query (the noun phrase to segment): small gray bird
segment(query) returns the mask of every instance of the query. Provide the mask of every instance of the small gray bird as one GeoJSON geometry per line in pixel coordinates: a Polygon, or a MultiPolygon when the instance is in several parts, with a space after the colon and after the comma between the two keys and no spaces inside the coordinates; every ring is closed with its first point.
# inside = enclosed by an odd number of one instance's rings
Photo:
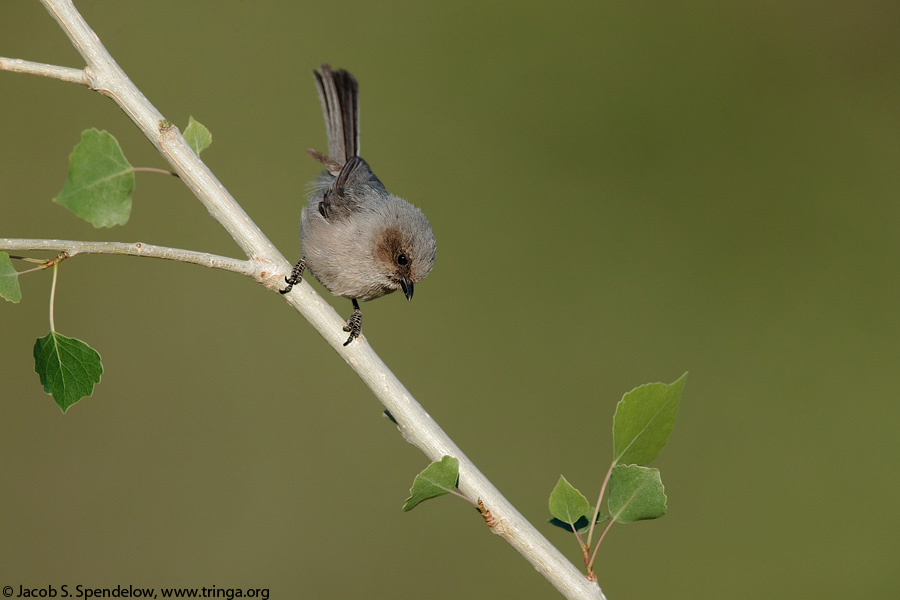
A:
{"type": "Polygon", "coordinates": [[[389,193],[359,154],[358,84],[351,74],[344,70],[333,71],[325,63],[314,74],[327,129],[329,157],[310,149],[309,154],[327,169],[312,183],[307,205],[301,215],[301,257],[286,280],[287,286],[281,293],[286,294],[300,281],[304,269],[309,269],[320,283],[333,294],[351,299],[354,309],[344,328],[349,334],[345,347],[360,335],[362,317],[358,302],[372,300],[401,289],[409,301],[413,297],[414,286],[430,272],[436,259],[436,242],[429,222],[421,211],[404,200],[389,193]]]}

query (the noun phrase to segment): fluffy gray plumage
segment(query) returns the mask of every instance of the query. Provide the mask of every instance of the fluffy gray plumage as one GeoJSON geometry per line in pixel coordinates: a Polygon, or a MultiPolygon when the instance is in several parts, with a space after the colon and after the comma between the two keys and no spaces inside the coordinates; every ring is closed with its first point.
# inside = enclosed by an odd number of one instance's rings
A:
{"type": "Polygon", "coordinates": [[[436,242],[429,222],[421,211],[404,200],[387,192],[368,165],[359,155],[358,87],[356,80],[345,70],[333,71],[324,64],[314,73],[328,133],[329,157],[311,150],[310,154],[327,168],[312,185],[307,206],[302,210],[300,236],[303,256],[287,281],[286,293],[299,279],[305,267],[333,294],[351,299],[355,309],[344,330],[351,332],[345,346],[360,334],[361,318],[357,300],[368,301],[401,289],[409,301],[413,297],[414,286],[432,270],[436,256],[436,242]]]}

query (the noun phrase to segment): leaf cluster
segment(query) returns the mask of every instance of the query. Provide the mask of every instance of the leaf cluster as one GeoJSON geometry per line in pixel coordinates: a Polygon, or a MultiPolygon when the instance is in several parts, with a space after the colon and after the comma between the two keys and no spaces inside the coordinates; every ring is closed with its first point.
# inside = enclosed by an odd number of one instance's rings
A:
{"type": "MultiPolygon", "coordinates": [[[[68,173],[62,190],[53,200],[96,227],[112,227],[126,224],[130,218],[136,171],[145,170],[174,174],[160,169],[139,169],[132,166],[125,157],[116,138],[106,131],[91,129],[83,131],[81,139],[70,155],[68,173]]],[[[59,334],[53,326],[53,292],[51,292],[51,332],[37,340],[34,347],[35,368],[45,392],[51,395],[63,412],[83,398],[91,395],[95,384],[99,383],[103,369],[99,353],[85,342],[59,334]]],[[[18,277],[27,273],[52,267],[54,272],[60,262],[67,257],[64,253],[48,261],[30,258],[16,257],[40,264],[35,269],[19,272],[13,267],[9,253],[0,252],[0,296],[17,304],[22,298],[18,277]]],[[[212,136],[208,129],[191,117],[183,136],[197,155],[211,145],[212,136]]],[[[54,275],[53,288],[55,292],[56,279],[54,275]]]]}
{"type": "MultiPolygon", "coordinates": [[[[578,539],[583,552],[588,576],[593,578],[592,565],[601,541],[611,525],[659,518],[665,514],[667,499],[658,469],[647,467],[660,453],[672,431],[686,380],[687,373],[671,384],[655,383],[643,385],[625,394],[617,406],[613,421],[613,459],[602,485],[597,504],[592,507],[587,498],[561,475],[549,498],[550,523],[574,533],[578,539]],[[608,523],[592,552],[591,547],[595,526],[599,523],[608,523]],[[601,503],[608,488],[607,512],[601,511],[601,503]]],[[[445,455],[441,461],[433,463],[416,476],[403,510],[408,511],[424,501],[451,493],[461,496],[456,490],[459,478],[459,460],[445,455]]],[[[480,501],[477,505],[489,523],[492,519],[480,501]]]]}
{"type": "Polygon", "coordinates": [[[583,551],[588,575],[592,577],[592,566],[599,544],[613,523],[626,523],[659,518],[665,514],[667,499],[658,469],[645,466],[657,457],[665,444],[673,428],[687,374],[670,384],[654,383],[641,386],[627,393],[617,405],[613,423],[613,459],[601,488],[597,503],[592,507],[585,496],[561,475],[549,498],[550,522],[575,534],[583,551]],[[595,524],[608,522],[596,545],[591,553],[595,524]],[[607,512],[603,513],[601,503],[608,488],[607,512]]]}

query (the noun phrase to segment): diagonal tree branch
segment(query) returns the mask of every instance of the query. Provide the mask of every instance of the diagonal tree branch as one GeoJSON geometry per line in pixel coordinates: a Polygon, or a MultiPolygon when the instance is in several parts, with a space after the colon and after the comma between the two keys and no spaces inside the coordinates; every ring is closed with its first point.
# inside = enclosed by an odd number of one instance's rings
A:
{"type": "MultiPolygon", "coordinates": [[[[283,297],[306,318],[361,378],[393,416],[403,437],[436,462],[445,454],[459,459],[459,490],[480,505],[492,530],[505,539],[567,598],[605,600],[600,588],[581,573],[513,507],[441,429],[381,360],[364,338],[344,348],[343,320],[307,283],[303,282],[283,297]]],[[[164,118],[128,78],[69,0],[41,0],[84,59],[87,65],[83,71],[13,59],[0,59],[0,69],[52,77],[81,84],[112,98],[141,130],[211,214],[233,238],[250,260],[235,262],[253,266],[254,273],[247,272],[270,289],[278,290],[291,266],[187,144],[177,129],[164,118]]],[[[122,244],[114,253],[151,256],[146,252],[135,252],[136,244],[122,244]]],[[[48,239],[46,249],[80,250],[67,241],[52,249],[48,239]]],[[[185,260],[188,255],[174,259],[206,265],[201,260],[185,260]]],[[[13,244],[12,240],[0,240],[0,250],[4,243],[13,244]]]]}

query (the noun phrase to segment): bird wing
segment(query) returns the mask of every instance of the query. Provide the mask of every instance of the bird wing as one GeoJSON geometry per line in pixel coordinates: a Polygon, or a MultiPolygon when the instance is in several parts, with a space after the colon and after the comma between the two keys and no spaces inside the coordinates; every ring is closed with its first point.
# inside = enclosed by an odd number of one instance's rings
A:
{"type": "Polygon", "coordinates": [[[324,191],[323,198],[318,207],[318,212],[327,220],[341,220],[348,217],[359,208],[360,204],[386,194],[383,184],[377,178],[372,172],[365,160],[357,156],[351,156],[341,168],[331,185],[324,191]]]}

